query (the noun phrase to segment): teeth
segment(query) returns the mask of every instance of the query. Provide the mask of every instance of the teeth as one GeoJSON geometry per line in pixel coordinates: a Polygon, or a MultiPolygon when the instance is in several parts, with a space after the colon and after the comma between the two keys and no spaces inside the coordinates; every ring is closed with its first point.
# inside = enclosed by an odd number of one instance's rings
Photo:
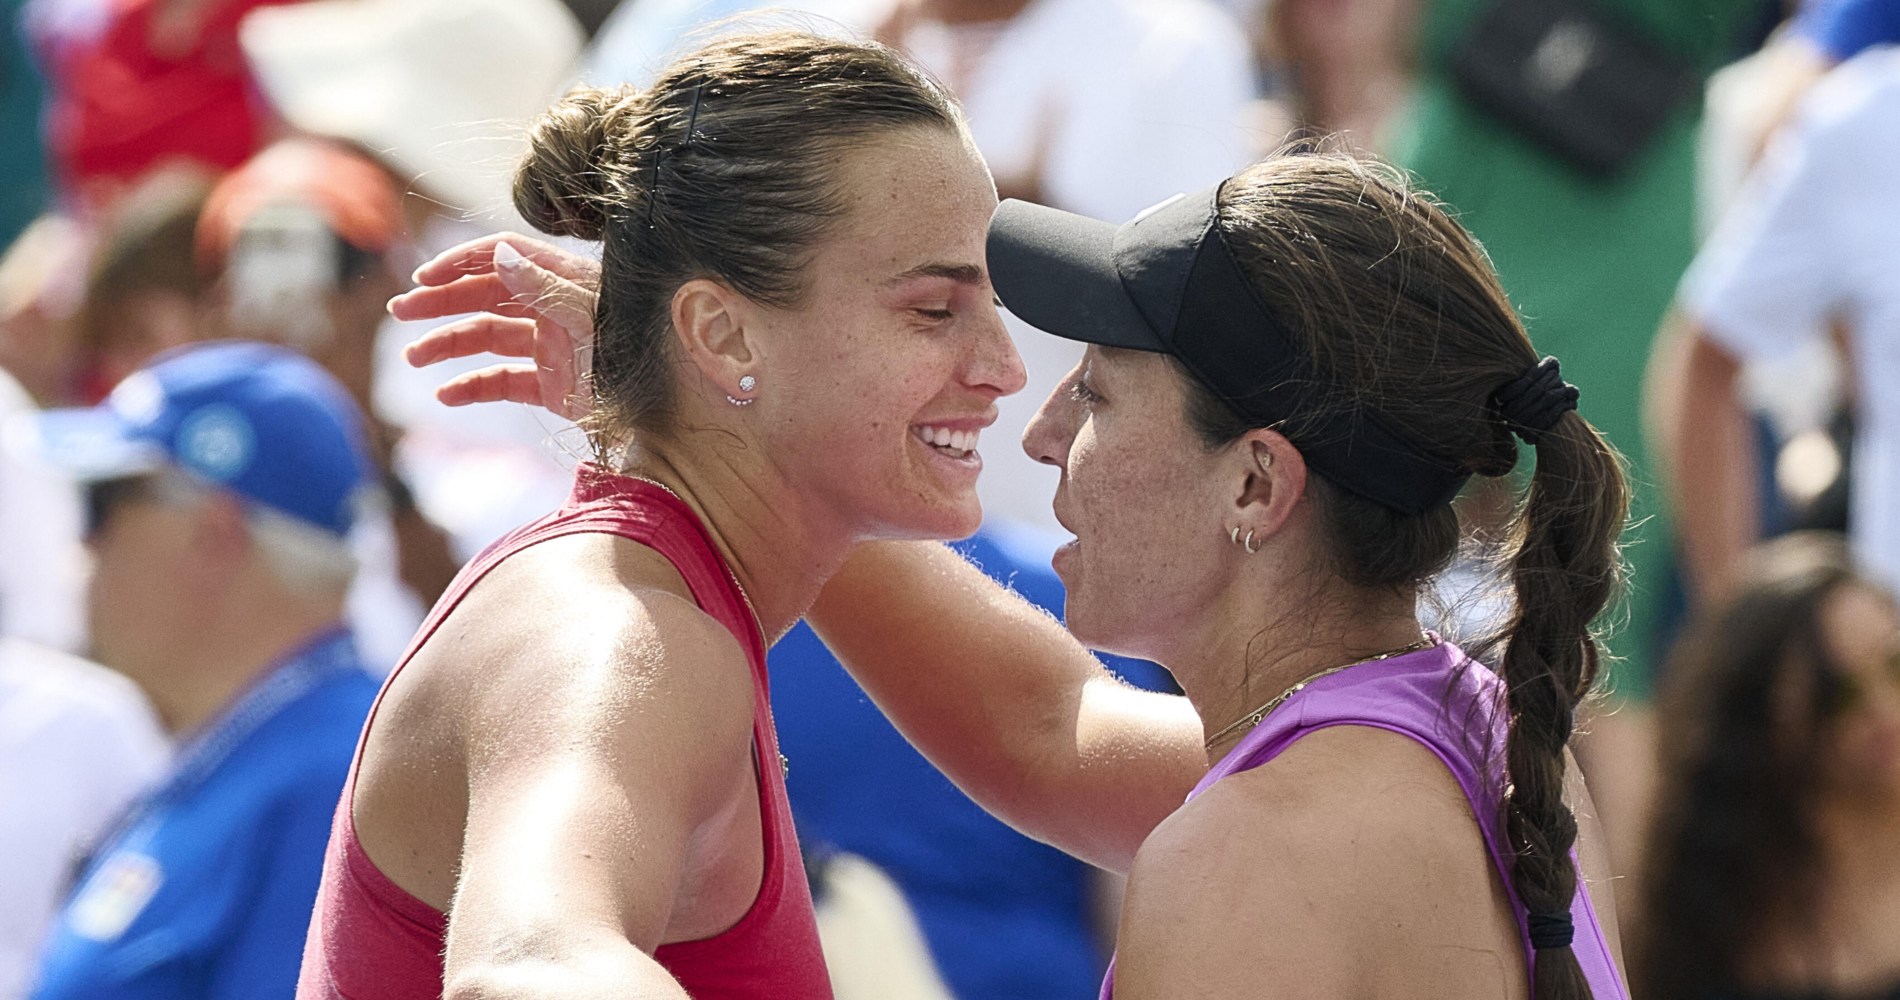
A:
{"type": "Polygon", "coordinates": [[[927,444],[953,451],[966,453],[975,450],[979,439],[979,431],[961,431],[943,427],[916,427],[913,432],[922,441],[927,444]]]}

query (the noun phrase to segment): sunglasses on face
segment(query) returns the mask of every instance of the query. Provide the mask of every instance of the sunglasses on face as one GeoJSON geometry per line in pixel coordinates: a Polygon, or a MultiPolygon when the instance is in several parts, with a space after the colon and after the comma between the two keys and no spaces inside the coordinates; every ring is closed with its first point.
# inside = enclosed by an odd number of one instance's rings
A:
{"type": "Polygon", "coordinates": [[[194,488],[175,476],[158,473],[103,480],[86,484],[84,488],[84,538],[94,538],[107,526],[116,511],[131,503],[152,502],[185,505],[202,496],[202,491],[194,488]]]}

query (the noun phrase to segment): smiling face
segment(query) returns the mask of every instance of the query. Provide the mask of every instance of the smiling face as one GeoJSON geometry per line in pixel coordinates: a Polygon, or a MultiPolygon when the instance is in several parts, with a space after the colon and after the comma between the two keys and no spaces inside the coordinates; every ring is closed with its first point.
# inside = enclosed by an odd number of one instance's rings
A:
{"type": "Polygon", "coordinates": [[[841,528],[856,538],[943,538],[970,535],[980,524],[981,509],[973,486],[981,468],[979,432],[996,420],[996,398],[1022,389],[1023,367],[998,314],[984,264],[985,234],[997,200],[987,169],[964,133],[937,127],[889,132],[841,157],[839,184],[846,211],[806,269],[807,287],[796,309],[755,308],[747,318],[748,338],[758,345],[756,402],[751,409],[767,458],[801,501],[842,520],[841,528]]]}
{"type": "Polygon", "coordinates": [[[1185,386],[1171,363],[1161,355],[1090,346],[1082,362],[1049,397],[1023,437],[1029,455],[1063,470],[1054,504],[1057,517],[1077,538],[1057,551],[1053,566],[1067,587],[1066,623],[1072,632],[1090,647],[1167,662],[1179,636],[1191,632],[1231,581],[1239,564],[1224,524],[1233,520],[1239,493],[1226,449],[1206,449],[1187,419],[1185,386]]]}

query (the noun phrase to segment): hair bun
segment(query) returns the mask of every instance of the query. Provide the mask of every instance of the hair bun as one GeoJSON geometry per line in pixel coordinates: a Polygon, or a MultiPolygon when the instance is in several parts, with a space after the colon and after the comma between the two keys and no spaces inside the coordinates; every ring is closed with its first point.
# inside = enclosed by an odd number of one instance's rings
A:
{"type": "Polygon", "coordinates": [[[529,127],[529,153],[514,175],[514,204],[524,219],[543,233],[595,241],[602,239],[611,212],[626,210],[627,194],[621,181],[628,171],[626,153],[632,146],[645,103],[634,86],[599,88],[581,86],[571,89],[529,127]]]}

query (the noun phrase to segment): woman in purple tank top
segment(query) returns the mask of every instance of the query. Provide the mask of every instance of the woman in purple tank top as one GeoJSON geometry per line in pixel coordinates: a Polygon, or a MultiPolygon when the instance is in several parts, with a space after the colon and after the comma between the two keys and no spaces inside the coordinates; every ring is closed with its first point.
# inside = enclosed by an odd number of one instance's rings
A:
{"type": "MultiPolygon", "coordinates": [[[[1054,559],[1068,587],[1067,632],[936,544],[864,544],[820,593],[808,617],[905,733],[983,806],[1030,834],[1130,878],[1108,997],[1434,997],[1565,1000],[1625,998],[1601,841],[1566,750],[1578,703],[1595,681],[1600,650],[1591,628],[1614,592],[1627,491],[1614,452],[1576,411],[1578,394],[1533,347],[1479,246],[1429,199],[1386,171],[1344,157],[1290,154],[1261,162],[1212,190],[1167,201],[1121,228],[1014,201],[999,208],[988,239],[989,276],[1004,304],[1037,327],[1089,344],[1083,363],[1052,393],[1024,440],[1031,454],[1063,471],[1054,510],[1076,537],[1054,559]],[[1418,628],[1421,590],[1454,556],[1461,532],[1453,500],[1470,476],[1511,477],[1523,442],[1535,455],[1505,553],[1517,611],[1500,635],[1469,655],[1418,628]],[[1079,643],[1162,662],[1182,682],[1186,699],[1137,692],[1109,675],[1079,643]]],[[[461,387],[458,399],[541,399],[532,377],[461,387]]],[[[480,269],[486,248],[476,244],[431,267],[480,269]]]]}

